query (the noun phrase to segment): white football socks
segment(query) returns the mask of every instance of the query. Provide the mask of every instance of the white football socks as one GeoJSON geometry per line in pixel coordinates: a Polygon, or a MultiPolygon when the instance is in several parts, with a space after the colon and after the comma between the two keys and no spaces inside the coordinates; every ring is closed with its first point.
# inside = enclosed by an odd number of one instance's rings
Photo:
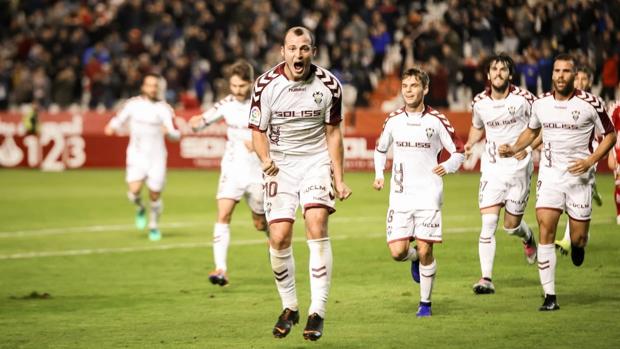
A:
{"type": "Polygon", "coordinates": [[[293,256],[292,246],[282,250],[276,250],[271,247],[269,248],[271,264],[275,279],[276,285],[282,301],[283,308],[288,308],[294,311],[298,311],[298,303],[296,294],[295,279],[295,264],[293,256]]]}
{"type": "Polygon", "coordinates": [[[307,242],[309,249],[309,268],[311,291],[311,302],[308,314],[316,313],[323,318],[325,318],[326,306],[330,287],[333,263],[333,258],[330,241],[328,237],[319,239],[309,240],[307,242]]]}
{"type": "Polygon", "coordinates": [[[230,233],[229,224],[215,223],[214,227],[213,236],[213,253],[215,265],[216,270],[221,270],[225,272],[227,269],[227,251],[229,246],[230,238],[230,233]]]}
{"type": "Polygon", "coordinates": [[[540,280],[542,286],[545,294],[549,295],[555,295],[555,274],[556,264],[557,258],[555,252],[555,244],[546,244],[548,245],[539,244],[537,249],[538,261],[538,265],[540,280]]]}
{"type": "Polygon", "coordinates": [[[153,202],[152,200],[150,203],[150,208],[149,225],[149,229],[157,229],[160,216],[163,211],[163,202],[161,198],[153,202]]]}
{"type": "Polygon", "coordinates": [[[504,230],[510,235],[518,236],[519,237],[525,242],[529,240],[532,235],[532,233],[530,229],[524,219],[521,219],[519,226],[515,228],[509,229],[504,227],[504,230]]]}
{"type": "Polygon", "coordinates": [[[498,214],[482,214],[482,226],[479,239],[479,254],[482,277],[485,278],[491,279],[492,275],[496,245],[495,232],[498,225],[498,214]]]}
{"type": "Polygon", "coordinates": [[[144,205],[142,204],[141,197],[139,193],[135,194],[129,191],[127,193],[128,200],[132,203],[136,205],[140,210],[144,210],[144,205]]]}
{"type": "Polygon", "coordinates": [[[420,263],[420,301],[430,303],[431,301],[431,295],[437,267],[436,261],[434,259],[431,264],[426,266],[420,263]]]}

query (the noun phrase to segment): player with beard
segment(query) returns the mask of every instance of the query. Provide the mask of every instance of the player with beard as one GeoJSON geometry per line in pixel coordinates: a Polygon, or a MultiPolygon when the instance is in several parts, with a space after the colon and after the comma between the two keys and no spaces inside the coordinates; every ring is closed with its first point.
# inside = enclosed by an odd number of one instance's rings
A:
{"type": "Polygon", "coordinates": [[[126,181],[129,189],[127,194],[130,201],[136,205],[137,209],[135,222],[138,229],[144,229],[147,225],[145,208],[141,200],[141,188],[145,183],[149,190],[150,204],[149,227],[149,240],[154,241],[161,240],[161,233],[158,227],[159,218],[163,210],[163,203],[161,196],[165,181],[167,153],[164,139],[165,135],[174,140],[180,139],[180,133],[175,128],[173,123],[174,113],[170,105],[158,98],[160,87],[160,76],[150,73],[145,75],[141,88],[141,95],[132,98],[127,101],[116,116],[112,118],[105,128],[104,133],[109,136],[120,130],[124,124],[129,123],[129,142],[126,152],[126,181]]]}
{"type": "Polygon", "coordinates": [[[335,211],[335,197],[344,200],[352,194],[344,181],[343,158],[343,139],[339,124],[342,119],[342,89],[340,83],[329,71],[311,63],[317,51],[312,33],[305,27],[293,27],[286,32],[281,50],[283,61],[258,78],[254,85],[249,120],[254,148],[261,161],[265,187],[265,208],[269,229],[270,260],[277,288],[281,298],[283,310],[271,332],[277,338],[285,338],[299,319],[299,313],[295,282],[295,265],[291,243],[297,207],[302,206],[309,252],[309,263],[311,298],[307,323],[303,333],[305,339],[314,341],[321,339],[332,272],[332,252],[328,232],[328,216],[335,211]]]}
{"type": "Polygon", "coordinates": [[[537,255],[540,280],[546,297],[539,311],[552,311],[560,308],[556,298],[555,281],[556,257],[554,243],[557,226],[560,216],[564,211],[568,215],[571,234],[571,258],[574,266],[580,266],[584,260],[592,209],[592,182],[594,178],[594,166],[613,146],[616,140],[616,135],[603,103],[599,98],[587,92],[575,89],[574,82],[576,71],[574,58],[567,54],[561,54],[554,60],[552,76],[554,91],[546,93],[532,104],[532,115],[527,129],[524,130],[514,144],[502,144],[498,150],[501,157],[511,157],[531,144],[541,131],[543,144],[537,187],[536,214],[540,233],[537,255]],[[593,152],[590,140],[596,129],[603,135],[603,139],[593,152]]]}
{"type": "Polygon", "coordinates": [[[253,149],[251,139],[251,130],[247,128],[247,118],[250,108],[250,94],[254,76],[253,68],[246,60],[241,60],[234,63],[228,70],[229,89],[231,93],[202,114],[190,118],[190,124],[194,131],[198,131],[222,119],[227,123],[227,139],[226,148],[221,163],[221,172],[216,199],[218,208],[217,217],[213,232],[213,252],[215,268],[209,275],[210,282],[215,285],[226,286],[229,282],[227,271],[227,255],[230,239],[230,224],[233,212],[238,202],[244,197],[252,213],[254,227],[259,231],[267,232],[267,225],[264,210],[264,203],[260,162],[253,149]]]}
{"type": "Polygon", "coordinates": [[[473,146],[486,135],[485,149],[481,158],[481,173],[478,200],[482,221],[478,247],[482,277],[473,286],[473,291],[477,294],[487,294],[496,292],[492,279],[493,266],[496,249],[495,233],[498,225],[500,210],[504,207],[503,227],[506,233],[521,239],[527,262],[532,265],[536,260],[536,243],[532,232],[523,218],[530,191],[530,181],[533,169],[533,164],[530,151],[522,150],[513,158],[499,158],[497,149],[500,144],[513,143],[527,126],[530,118],[532,102],[536,99],[531,93],[510,83],[514,72],[514,62],[509,56],[502,53],[489,58],[487,74],[490,86],[475,97],[472,103],[473,115],[472,122],[467,141],[464,147],[466,156],[471,156],[473,146]]]}
{"type": "Polygon", "coordinates": [[[374,153],[375,177],[373,187],[380,191],[384,186],[384,170],[389,148],[394,144],[389,206],[386,221],[386,237],[392,258],[399,262],[411,262],[411,273],[415,282],[420,283],[420,301],[416,317],[431,317],[431,295],[438,265],[433,255],[434,244],[442,242],[442,218],[443,176],[457,171],[464,159],[462,142],[456,135],[449,121],[443,114],[424,104],[424,96],[429,92],[429,76],[422,70],[413,68],[405,71],[402,76],[401,93],[406,105],[388,115],[374,153]],[[450,158],[438,164],[439,154],[443,148],[450,153],[450,158]],[[411,245],[412,240],[416,241],[416,248],[411,245]]]}

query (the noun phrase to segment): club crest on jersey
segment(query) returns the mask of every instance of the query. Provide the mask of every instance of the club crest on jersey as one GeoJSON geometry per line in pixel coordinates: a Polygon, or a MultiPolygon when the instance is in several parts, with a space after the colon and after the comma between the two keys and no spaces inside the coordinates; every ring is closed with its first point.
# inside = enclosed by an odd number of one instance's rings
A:
{"type": "Polygon", "coordinates": [[[430,128],[426,128],[426,134],[429,139],[433,136],[434,132],[434,129],[430,128]]]}
{"type": "Polygon", "coordinates": [[[578,110],[573,110],[571,114],[573,119],[575,122],[579,119],[580,115],[580,111],[578,110]]]}
{"type": "Polygon", "coordinates": [[[514,106],[509,106],[508,109],[509,114],[513,117],[516,115],[516,107],[514,106]]]}
{"type": "Polygon", "coordinates": [[[323,93],[319,91],[315,91],[317,92],[314,92],[312,96],[313,96],[315,102],[318,106],[322,102],[323,94],[323,93]]]}

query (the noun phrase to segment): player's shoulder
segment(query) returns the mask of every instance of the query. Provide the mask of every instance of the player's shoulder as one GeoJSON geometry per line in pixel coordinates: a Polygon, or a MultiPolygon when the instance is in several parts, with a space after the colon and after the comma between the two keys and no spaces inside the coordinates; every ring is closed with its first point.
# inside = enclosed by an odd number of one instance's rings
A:
{"type": "Polygon", "coordinates": [[[486,99],[488,99],[489,95],[489,92],[486,88],[485,90],[481,92],[474,96],[473,101],[472,99],[471,105],[472,109],[480,102],[486,99]]]}
{"type": "Polygon", "coordinates": [[[341,85],[338,79],[330,72],[326,69],[319,66],[313,64],[313,68],[315,71],[315,75],[332,93],[336,98],[340,97],[341,93],[341,85]]]}
{"type": "Polygon", "coordinates": [[[590,105],[598,113],[602,113],[605,111],[604,107],[604,103],[601,98],[589,92],[579,89],[575,89],[574,96],[579,99],[590,105]]]}
{"type": "Polygon", "coordinates": [[[429,106],[426,106],[423,115],[428,115],[432,117],[436,120],[440,122],[448,131],[453,132],[455,131],[446,115],[435,109],[429,106]]]}
{"type": "Polygon", "coordinates": [[[174,110],[172,106],[167,102],[164,100],[160,100],[156,102],[157,107],[158,107],[169,112],[173,115],[174,115],[174,110]]]}
{"type": "Polygon", "coordinates": [[[254,93],[261,93],[264,89],[268,85],[279,77],[283,76],[284,62],[281,62],[264,73],[257,78],[254,84],[254,93]]]}
{"type": "Polygon", "coordinates": [[[234,102],[235,100],[235,98],[231,93],[223,98],[217,101],[213,106],[213,108],[218,109],[223,107],[234,102]]]}
{"type": "Polygon", "coordinates": [[[405,115],[405,107],[403,106],[387,114],[387,117],[386,115],[383,125],[383,129],[388,123],[389,122],[394,120],[398,117],[402,115],[405,115]]]}
{"type": "Polygon", "coordinates": [[[514,85],[511,85],[510,90],[510,94],[524,99],[531,105],[537,98],[535,95],[528,90],[519,87],[514,85]]]}
{"type": "Polygon", "coordinates": [[[553,98],[553,93],[551,92],[545,92],[540,94],[539,94],[532,104],[535,105],[540,104],[538,103],[543,103],[551,101],[553,98]]]}

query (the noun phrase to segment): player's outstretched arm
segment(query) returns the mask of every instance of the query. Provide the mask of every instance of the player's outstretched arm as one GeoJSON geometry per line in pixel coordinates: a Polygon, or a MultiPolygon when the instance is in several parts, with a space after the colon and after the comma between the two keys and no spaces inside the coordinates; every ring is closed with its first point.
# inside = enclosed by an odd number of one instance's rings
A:
{"type": "Polygon", "coordinates": [[[517,153],[525,149],[528,145],[532,144],[535,139],[541,131],[541,128],[533,129],[528,127],[521,133],[515,144],[511,145],[507,144],[503,144],[498,147],[498,152],[501,157],[512,157],[517,153]]]}
{"type": "Polygon", "coordinates": [[[344,159],[344,152],[342,132],[341,133],[340,125],[334,125],[326,124],[326,135],[328,150],[332,163],[334,174],[334,183],[337,196],[341,201],[347,199],[352,193],[351,189],[346,184],[344,181],[344,167],[343,163],[344,159]]]}
{"type": "Polygon", "coordinates": [[[373,183],[373,187],[377,190],[381,190],[384,186],[384,173],[385,166],[387,159],[387,154],[379,151],[375,148],[374,155],[375,179],[373,183]]]}
{"type": "Polygon", "coordinates": [[[189,124],[193,132],[197,132],[201,130],[207,126],[202,115],[195,115],[195,116],[190,117],[189,124]]]}
{"type": "Polygon", "coordinates": [[[572,162],[568,168],[569,173],[575,175],[579,175],[584,173],[590,169],[595,164],[611,149],[616,142],[616,133],[613,132],[606,134],[601,142],[592,154],[588,157],[584,159],[579,159],[572,162]]]}
{"type": "Polygon", "coordinates": [[[279,171],[279,169],[275,163],[270,157],[269,152],[269,144],[267,136],[264,132],[252,129],[252,144],[255,151],[261,162],[261,167],[264,173],[269,176],[275,176],[279,171]]]}

